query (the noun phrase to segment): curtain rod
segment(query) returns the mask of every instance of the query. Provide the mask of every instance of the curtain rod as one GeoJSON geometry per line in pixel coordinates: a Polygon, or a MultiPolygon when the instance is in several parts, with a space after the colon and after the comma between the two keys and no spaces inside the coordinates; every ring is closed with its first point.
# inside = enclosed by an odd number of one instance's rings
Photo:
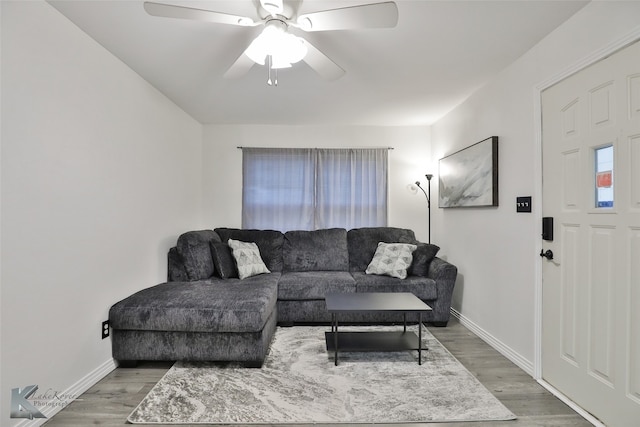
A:
{"type": "MultiPolygon", "coordinates": [[[[240,150],[245,149],[257,149],[255,148],[262,149],[305,149],[308,147],[254,147],[240,146],[235,147],[240,150]]],[[[314,147],[310,149],[381,149],[394,150],[394,147],[356,147],[340,148],[314,147]]]]}

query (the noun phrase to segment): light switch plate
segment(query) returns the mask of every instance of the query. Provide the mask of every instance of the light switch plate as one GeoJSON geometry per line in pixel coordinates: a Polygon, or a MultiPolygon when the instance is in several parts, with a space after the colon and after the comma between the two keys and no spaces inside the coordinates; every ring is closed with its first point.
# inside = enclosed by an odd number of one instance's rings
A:
{"type": "Polygon", "coordinates": [[[517,212],[531,213],[532,211],[532,200],[531,196],[526,196],[522,197],[517,197],[516,204],[517,212]]]}

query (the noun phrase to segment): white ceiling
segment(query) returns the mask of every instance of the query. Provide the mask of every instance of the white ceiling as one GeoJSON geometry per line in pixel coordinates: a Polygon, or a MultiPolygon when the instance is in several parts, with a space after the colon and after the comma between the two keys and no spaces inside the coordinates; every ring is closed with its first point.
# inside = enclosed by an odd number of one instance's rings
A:
{"type": "MultiPolygon", "coordinates": [[[[304,61],[279,72],[279,87],[267,86],[267,68],[256,65],[242,78],[235,80],[223,79],[223,74],[259,32],[261,27],[250,28],[150,16],[143,10],[143,1],[49,0],[55,8],[197,120],[205,124],[388,125],[429,125],[449,111],[583,7],[588,1],[525,1],[396,0],[400,14],[396,28],[306,33],[293,29],[294,33],[303,36],[345,70],[347,74],[335,81],[323,81],[304,61]]],[[[258,18],[255,0],[220,1],[155,0],[161,2],[258,18]]],[[[297,1],[300,13],[378,2],[382,0],[305,0],[297,1]]]]}

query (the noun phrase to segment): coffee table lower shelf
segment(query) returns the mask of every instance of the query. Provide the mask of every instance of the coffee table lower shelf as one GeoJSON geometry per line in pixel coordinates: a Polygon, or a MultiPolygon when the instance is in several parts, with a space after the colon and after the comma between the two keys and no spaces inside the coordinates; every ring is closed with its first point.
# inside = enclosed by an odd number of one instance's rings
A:
{"type": "MultiPolygon", "coordinates": [[[[425,348],[420,348],[418,336],[413,332],[391,331],[380,331],[350,332],[347,331],[343,332],[338,332],[338,351],[343,352],[370,352],[379,351],[383,352],[415,350],[428,350],[425,348]]],[[[327,350],[331,352],[336,352],[335,337],[335,332],[325,332],[325,337],[327,350]]]]}

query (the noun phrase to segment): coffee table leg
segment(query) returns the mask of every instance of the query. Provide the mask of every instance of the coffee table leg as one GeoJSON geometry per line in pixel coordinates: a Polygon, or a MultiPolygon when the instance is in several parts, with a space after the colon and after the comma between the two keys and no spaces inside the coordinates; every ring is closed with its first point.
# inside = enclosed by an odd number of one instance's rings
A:
{"type": "Polygon", "coordinates": [[[422,359],[421,353],[422,351],[422,315],[420,311],[419,316],[419,331],[418,338],[419,342],[418,351],[419,361],[419,365],[421,365],[422,359]]]}
{"type": "Polygon", "coordinates": [[[407,325],[406,320],[406,313],[407,312],[403,313],[403,319],[404,333],[406,333],[406,329],[407,325]]]}
{"type": "Polygon", "coordinates": [[[334,318],[335,329],[334,334],[334,345],[335,349],[334,356],[334,365],[337,366],[338,364],[338,321],[337,316],[335,313],[333,314],[334,318]]]}

